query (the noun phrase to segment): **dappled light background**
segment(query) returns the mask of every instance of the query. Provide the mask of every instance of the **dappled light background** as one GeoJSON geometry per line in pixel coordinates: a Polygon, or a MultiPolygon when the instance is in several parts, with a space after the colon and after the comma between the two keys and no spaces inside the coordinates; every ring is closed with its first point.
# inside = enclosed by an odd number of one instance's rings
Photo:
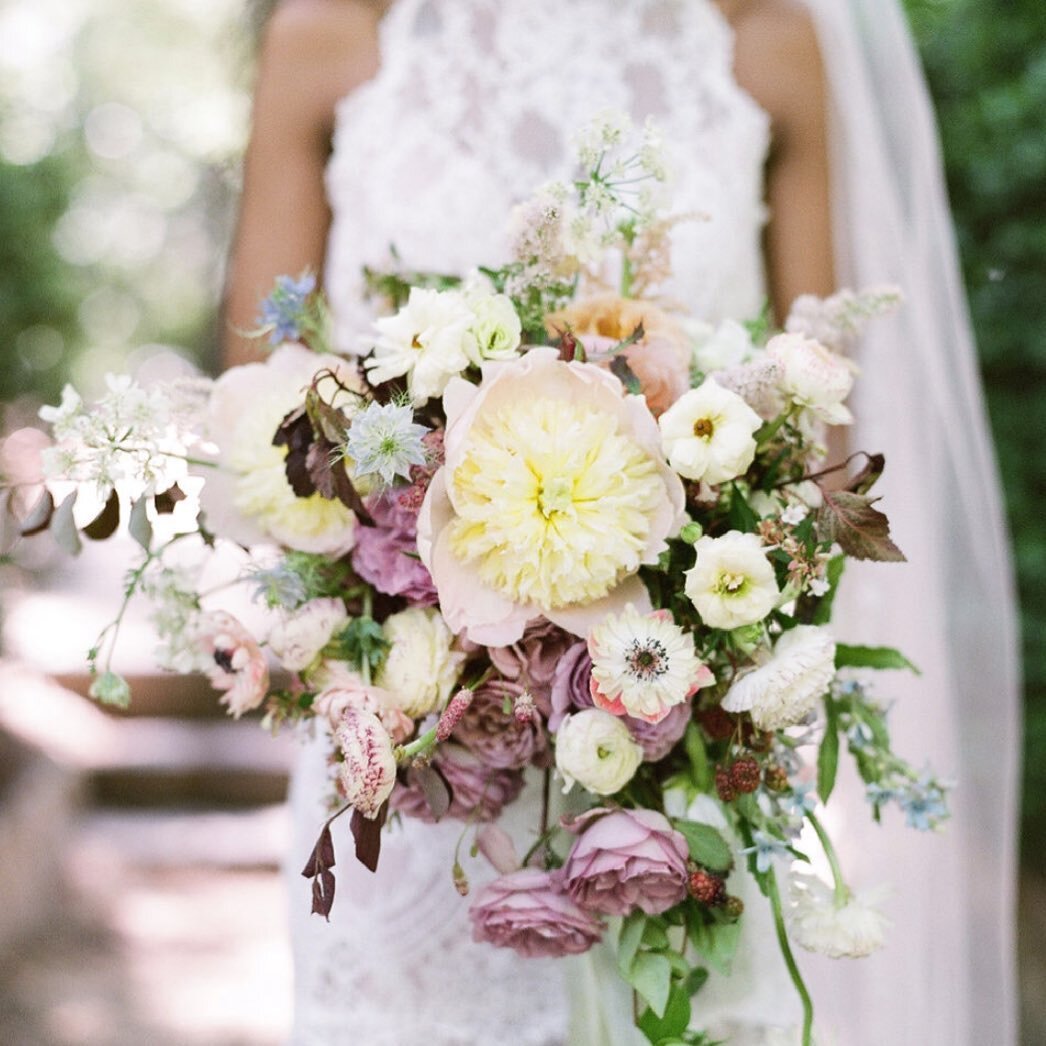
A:
{"type": "MultiPolygon", "coordinates": [[[[130,615],[116,664],[135,683],[133,714],[114,716],[85,700],[85,652],[119,607],[125,551],[110,542],[90,547],[74,565],[39,537],[0,561],[0,1042],[26,1046],[271,1045],[286,1037],[290,992],[281,863],[288,835],[282,799],[292,752],[264,736],[256,721],[228,722],[204,684],[158,676],[151,670],[151,635],[142,614],[130,615]]],[[[39,404],[57,401],[66,380],[89,396],[102,386],[105,373],[132,370],[148,378],[216,370],[219,302],[249,118],[253,55],[266,0],[0,0],[0,480],[16,478],[33,451],[39,404]]],[[[1041,405],[1046,384],[1046,134],[1046,7],[1041,0],[906,0],[941,117],[949,181],[1014,535],[1025,630],[1027,756],[1021,925],[1026,1044],[1046,1042],[1046,669],[1046,537],[1039,493],[1046,488],[1041,405]]]]}

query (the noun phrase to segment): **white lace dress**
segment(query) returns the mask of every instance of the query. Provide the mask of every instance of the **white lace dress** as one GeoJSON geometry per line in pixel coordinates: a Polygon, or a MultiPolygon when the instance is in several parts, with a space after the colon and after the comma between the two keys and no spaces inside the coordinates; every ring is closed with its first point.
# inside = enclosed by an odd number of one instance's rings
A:
{"type": "MultiPolygon", "coordinates": [[[[505,259],[509,210],[548,178],[569,176],[571,133],[607,107],[629,111],[640,125],[650,115],[661,125],[677,177],[676,206],[705,216],[676,230],[672,295],[703,318],[757,315],[765,297],[759,237],[763,226],[762,171],[768,143],[768,119],[733,80],[731,29],[708,0],[396,0],[382,24],[380,72],[340,104],[327,184],[333,218],[325,276],[341,348],[352,348],[371,317],[363,300],[361,267],[388,265],[390,245],[409,268],[456,272],[505,259]]],[[[387,834],[377,877],[355,865],[346,819],[336,824],[338,890],[330,925],[308,913],[308,882],[294,876],[290,909],[296,964],[295,1046],[406,1046],[469,1046],[489,1042],[526,1046],[633,1042],[628,997],[599,997],[613,976],[596,973],[603,955],[575,966],[570,994],[581,1001],[571,1027],[564,964],[518,959],[514,953],[470,943],[465,902],[454,891],[449,868],[462,825],[407,825],[387,834]]],[[[303,865],[322,822],[329,788],[321,742],[306,747],[293,786],[294,845],[290,872],[303,865]]],[[[524,847],[537,819],[537,805],[525,794],[514,808],[516,834],[524,847]]],[[[479,862],[466,859],[464,864],[474,884],[492,875],[479,862]]]]}

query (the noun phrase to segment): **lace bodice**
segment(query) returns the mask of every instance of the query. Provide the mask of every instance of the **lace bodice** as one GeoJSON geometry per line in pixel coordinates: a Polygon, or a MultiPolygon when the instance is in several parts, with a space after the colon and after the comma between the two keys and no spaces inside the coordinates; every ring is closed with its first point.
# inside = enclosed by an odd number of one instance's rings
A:
{"type": "Polygon", "coordinates": [[[336,312],[336,340],[343,350],[355,349],[369,317],[362,296],[362,265],[388,266],[392,245],[407,268],[458,272],[506,260],[509,210],[549,178],[571,176],[571,136],[601,111],[611,108],[628,112],[640,126],[650,115],[662,128],[672,169],[675,210],[696,212],[702,218],[679,225],[674,235],[672,296],[686,303],[690,313],[709,319],[757,314],[764,298],[760,240],[763,223],[762,168],[768,140],[768,118],[737,85],[732,74],[732,32],[716,7],[706,0],[396,0],[381,25],[381,71],[340,104],[327,186],[334,218],[327,260],[327,286],[336,312]]]}
{"type": "MultiPolygon", "coordinates": [[[[733,81],[731,29],[709,0],[396,0],[381,25],[381,70],[340,104],[327,183],[333,218],[325,277],[340,349],[352,352],[370,323],[360,276],[364,265],[387,266],[393,245],[406,268],[462,273],[478,265],[506,261],[509,210],[548,179],[570,176],[570,135],[605,108],[627,110],[639,125],[652,115],[662,129],[675,179],[674,206],[705,216],[674,230],[674,279],[667,292],[704,317],[755,315],[762,305],[762,168],[768,140],[768,119],[733,81]]],[[[296,848],[292,856],[291,918],[297,960],[295,1046],[396,1045],[464,1046],[496,1041],[521,1046],[622,1046],[635,1042],[627,1002],[620,1019],[588,1013],[570,1032],[563,966],[471,944],[464,902],[454,892],[449,871],[461,824],[430,827],[407,821],[386,843],[378,877],[354,866],[345,818],[336,824],[339,886],[331,925],[308,915],[308,884],[297,876],[323,818],[324,747],[317,741],[306,747],[293,789],[296,848]]],[[[521,853],[537,815],[536,793],[524,793],[511,810],[521,853]]],[[[492,874],[474,860],[466,865],[474,886],[492,874]]]]}

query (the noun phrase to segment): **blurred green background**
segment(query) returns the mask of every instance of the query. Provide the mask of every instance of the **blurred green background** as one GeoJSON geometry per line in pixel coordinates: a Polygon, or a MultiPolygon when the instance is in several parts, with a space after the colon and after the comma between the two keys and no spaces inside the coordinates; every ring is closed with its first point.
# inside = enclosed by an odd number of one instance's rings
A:
{"type": "MultiPolygon", "coordinates": [[[[126,367],[130,348],[171,346],[210,367],[216,359],[216,310],[237,188],[238,160],[248,120],[251,50],[265,0],[42,0],[30,4],[0,1],[0,405],[7,401],[8,423],[31,415],[33,402],[56,400],[66,379],[90,390],[105,370],[126,367]]],[[[1037,411],[1046,381],[1046,2],[1036,0],[907,0],[940,116],[948,175],[1016,548],[1023,611],[1026,684],[1025,859],[1046,866],[1046,652],[1035,640],[1046,630],[1046,532],[1036,496],[1046,488],[1046,456],[1038,453],[1037,411]]]]}

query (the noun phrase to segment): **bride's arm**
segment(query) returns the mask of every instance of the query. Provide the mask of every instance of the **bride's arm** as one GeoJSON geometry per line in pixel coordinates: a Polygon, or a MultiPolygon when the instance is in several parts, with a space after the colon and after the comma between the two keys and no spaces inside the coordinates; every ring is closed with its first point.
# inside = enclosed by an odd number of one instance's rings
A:
{"type": "Polygon", "coordinates": [[[835,290],[827,138],[827,105],[824,73],[814,25],[805,8],[794,0],[723,0],[721,5],[736,28],[735,71],[738,81],[771,117],[771,149],[767,171],[767,201],[770,213],[766,234],[765,252],[771,300],[778,319],[783,320],[793,299],[804,293],[826,295],[835,290]]]}
{"type": "Polygon", "coordinates": [[[251,359],[253,346],[236,332],[253,327],[259,304],[279,274],[297,275],[307,267],[318,273],[323,262],[330,219],[323,182],[336,103],[377,70],[377,27],[382,5],[361,0],[283,0],[267,26],[260,53],[251,132],[244,165],[244,182],[225,295],[224,322],[224,358],[227,366],[251,359]]]}

